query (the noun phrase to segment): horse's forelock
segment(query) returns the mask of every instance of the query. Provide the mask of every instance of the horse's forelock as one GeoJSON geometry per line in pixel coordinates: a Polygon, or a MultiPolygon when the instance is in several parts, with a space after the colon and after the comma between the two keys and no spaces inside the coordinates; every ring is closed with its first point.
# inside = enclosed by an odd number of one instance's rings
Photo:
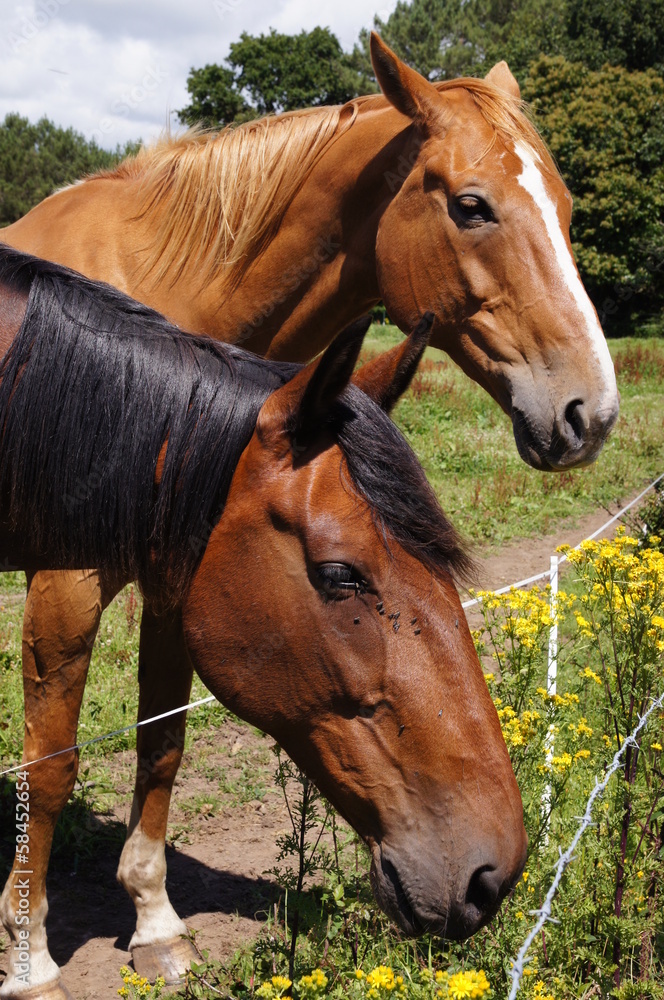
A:
{"type": "Polygon", "coordinates": [[[389,550],[391,539],[434,572],[444,570],[459,579],[469,579],[473,572],[473,563],[455,529],[446,517],[417,457],[392,420],[368,397],[356,387],[351,385],[341,398],[346,407],[335,433],[344,457],[350,480],[349,486],[368,504],[389,550]]]}
{"type": "Polygon", "coordinates": [[[556,169],[546,145],[529,116],[529,109],[527,103],[504,92],[484,80],[473,78],[459,78],[435,83],[437,90],[442,94],[455,89],[462,89],[469,93],[483,118],[503,141],[523,144],[528,150],[545,163],[556,169]]]}

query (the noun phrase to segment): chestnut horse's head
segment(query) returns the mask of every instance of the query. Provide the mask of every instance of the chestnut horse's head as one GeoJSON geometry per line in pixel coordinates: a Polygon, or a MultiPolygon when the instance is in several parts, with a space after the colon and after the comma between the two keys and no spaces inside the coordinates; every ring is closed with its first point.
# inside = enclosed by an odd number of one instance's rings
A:
{"type": "Polygon", "coordinates": [[[511,418],[520,455],[536,468],[557,470],[593,462],[617,417],[619,401],[612,362],[595,310],[580,280],[569,240],[572,199],[541,139],[522,112],[518,85],[505,63],[497,64],[484,81],[459,79],[435,86],[399,60],[374,34],[371,51],[377,78],[387,99],[413,123],[409,155],[401,189],[390,199],[379,226],[376,246],[379,286],[390,316],[402,326],[427,309],[437,316],[431,343],[447,351],[465,372],[487,389],[511,418]]]}
{"type": "Polygon", "coordinates": [[[497,718],[451,575],[465,559],[414,455],[381,407],[389,408],[408,383],[427,341],[422,327],[403,344],[360,370],[349,385],[361,340],[357,330],[337,339],[318,362],[305,368],[264,403],[254,434],[237,467],[221,522],[215,527],[183,608],[187,645],[197,670],[212,692],[241,716],[273,735],[365,840],[372,852],[372,882],[378,901],[408,934],[428,930],[462,939],[490,919],[522,870],[526,845],[521,800],[497,718]]]}

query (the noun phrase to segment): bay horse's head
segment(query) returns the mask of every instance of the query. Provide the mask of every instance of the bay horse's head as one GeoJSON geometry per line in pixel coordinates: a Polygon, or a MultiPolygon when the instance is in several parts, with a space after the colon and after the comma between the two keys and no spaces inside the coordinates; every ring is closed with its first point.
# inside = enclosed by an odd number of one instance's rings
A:
{"type": "Polygon", "coordinates": [[[497,64],[484,81],[464,79],[433,85],[398,59],[376,35],[372,35],[372,60],[382,91],[394,107],[410,120],[409,155],[386,173],[389,188],[401,187],[390,199],[379,225],[376,249],[380,290],[391,318],[402,327],[429,309],[437,316],[431,343],[447,351],[465,371],[491,393],[511,419],[521,457],[536,468],[557,470],[593,462],[617,417],[619,400],[612,361],[594,308],[579,278],[569,239],[572,199],[546,148],[522,110],[518,85],[505,63],[497,64]]]}
{"type": "Polygon", "coordinates": [[[407,934],[429,930],[455,938],[466,937],[490,919],[521,872],[526,846],[521,800],[501,731],[451,575],[465,557],[413,453],[381,407],[390,408],[408,383],[427,340],[423,326],[401,346],[360,369],[350,382],[361,341],[357,329],[336,339],[319,361],[303,369],[263,404],[254,434],[237,467],[222,518],[214,530],[184,605],[184,627],[193,663],[210,690],[239,715],[274,736],[364,839],[372,853],[372,881],[377,900],[407,934]]]}

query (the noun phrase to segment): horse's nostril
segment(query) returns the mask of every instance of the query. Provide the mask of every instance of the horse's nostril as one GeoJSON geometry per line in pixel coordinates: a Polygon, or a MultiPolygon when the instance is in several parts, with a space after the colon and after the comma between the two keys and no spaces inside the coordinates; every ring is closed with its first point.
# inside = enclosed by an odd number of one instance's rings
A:
{"type": "Polygon", "coordinates": [[[471,877],[466,894],[465,902],[467,907],[474,907],[482,918],[493,914],[499,900],[502,881],[500,875],[497,870],[491,867],[484,867],[476,870],[471,877]]]}
{"type": "Polygon", "coordinates": [[[584,404],[582,399],[574,399],[568,403],[564,411],[565,427],[567,432],[566,437],[570,437],[570,429],[576,441],[580,444],[585,440],[588,428],[587,422],[585,417],[584,404]]]}

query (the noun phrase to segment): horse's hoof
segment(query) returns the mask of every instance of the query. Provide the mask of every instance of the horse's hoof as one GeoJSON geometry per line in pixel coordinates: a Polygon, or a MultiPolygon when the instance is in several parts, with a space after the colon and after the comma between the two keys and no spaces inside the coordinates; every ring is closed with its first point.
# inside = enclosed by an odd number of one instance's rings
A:
{"type": "Polygon", "coordinates": [[[162,977],[168,985],[182,984],[185,974],[189,969],[192,962],[200,959],[190,939],[178,937],[166,941],[153,944],[134,946],[131,951],[134,968],[138,975],[154,982],[158,977],[162,977]]]}
{"type": "Polygon", "coordinates": [[[44,985],[31,987],[27,989],[7,994],[2,994],[2,1000],[74,1000],[61,977],[44,985]]]}

